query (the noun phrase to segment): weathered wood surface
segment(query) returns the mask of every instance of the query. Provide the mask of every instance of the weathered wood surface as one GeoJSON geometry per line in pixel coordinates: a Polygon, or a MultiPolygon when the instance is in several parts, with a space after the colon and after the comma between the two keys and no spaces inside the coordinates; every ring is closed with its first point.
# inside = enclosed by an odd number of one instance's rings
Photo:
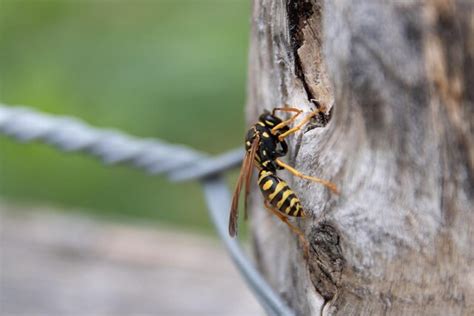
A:
{"type": "Polygon", "coordinates": [[[112,315],[116,316],[141,315],[179,316],[184,315],[263,315],[263,311],[243,282],[217,240],[212,240],[193,234],[165,229],[147,228],[140,225],[110,224],[81,217],[36,210],[25,212],[0,204],[0,315],[11,316],[49,316],[60,315],[77,316],[112,315]]]}
{"type": "Polygon", "coordinates": [[[341,193],[338,197],[321,186],[281,173],[300,197],[304,206],[313,216],[298,223],[311,243],[310,259],[304,260],[296,238],[285,226],[265,210],[257,187],[251,201],[252,225],[256,257],[261,269],[271,283],[300,315],[318,315],[324,302],[324,315],[474,315],[474,1],[391,1],[255,0],[253,8],[247,115],[251,124],[262,111],[287,103],[309,112],[312,108],[311,99],[317,99],[328,115],[320,121],[330,120],[326,126],[295,135],[291,140],[288,161],[304,173],[331,180],[339,186],[341,193]]]}

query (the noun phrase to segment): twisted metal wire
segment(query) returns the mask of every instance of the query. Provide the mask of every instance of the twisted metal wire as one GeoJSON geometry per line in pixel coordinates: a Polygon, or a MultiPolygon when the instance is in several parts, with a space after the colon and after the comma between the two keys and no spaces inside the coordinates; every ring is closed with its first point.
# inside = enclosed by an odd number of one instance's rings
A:
{"type": "Polygon", "coordinates": [[[46,115],[25,107],[10,107],[0,104],[0,132],[23,142],[38,140],[51,145],[60,150],[69,152],[78,151],[94,156],[106,164],[113,164],[126,163],[138,168],[142,169],[151,174],[166,174],[170,179],[177,180],[181,178],[188,179],[189,170],[193,175],[197,171],[204,176],[225,170],[240,163],[243,155],[241,151],[235,151],[225,154],[221,157],[213,158],[215,168],[209,168],[208,155],[185,146],[171,144],[155,139],[142,139],[125,134],[118,130],[95,128],[75,118],[46,115]],[[195,167],[200,167],[196,171],[195,167]]]}
{"type": "Polygon", "coordinates": [[[152,175],[163,174],[173,181],[182,181],[194,179],[200,179],[203,186],[210,216],[230,256],[252,291],[269,315],[295,315],[273,290],[255,268],[249,259],[244,253],[237,240],[229,237],[227,232],[228,212],[231,198],[229,190],[221,175],[225,171],[240,164],[244,153],[242,149],[233,150],[216,157],[210,157],[206,154],[182,145],[177,145],[154,139],[143,139],[128,135],[118,130],[95,128],[75,118],[63,116],[54,116],[38,112],[30,108],[19,106],[7,106],[0,103],[0,132],[21,142],[40,141],[67,152],[79,152],[99,158],[104,164],[117,164],[122,163],[141,169],[152,175]]]}

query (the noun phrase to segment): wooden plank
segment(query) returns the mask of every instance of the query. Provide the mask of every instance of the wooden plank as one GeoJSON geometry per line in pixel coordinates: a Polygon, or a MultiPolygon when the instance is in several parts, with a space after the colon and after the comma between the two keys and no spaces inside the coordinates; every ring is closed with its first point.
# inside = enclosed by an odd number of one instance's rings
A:
{"type": "Polygon", "coordinates": [[[0,305],[1,315],[177,315],[262,315],[263,311],[240,278],[218,241],[198,235],[164,228],[156,229],[139,225],[113,224],[86,218],[79,215],[69,215],[37,210],[26,211],[6,209],[6,205],[0,205],[1,236],[0,241],[1,258],[0,305]]]}

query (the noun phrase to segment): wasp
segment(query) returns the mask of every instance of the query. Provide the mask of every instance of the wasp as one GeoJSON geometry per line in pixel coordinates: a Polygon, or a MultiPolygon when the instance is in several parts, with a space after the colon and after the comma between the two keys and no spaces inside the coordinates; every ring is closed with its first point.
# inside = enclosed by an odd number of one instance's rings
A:
{"type": "Polygon", "coordinates": [[[303,233],[288,221],[288,217],[303,217],[307,215],[299,199],[284,180],[277,175],[278,170],[285,169],[296,176],[322,184],[336,194],[339,192],[334,184],[325,180],[303,174],[279,159],[288,153],[288,145],[285,139],[290,135],[298,131],[314,117],[318,114],[319,110],[314,111],[305,118],[297,125],[291,129],[290,126],[303,111],[295,108],[282,107],[274,109],[271,113],[267,111],[261,114],[257,122],[248,130],[245,140],[246,152],[233,196],[230,212],[229,223],[229,234],[233,237],[237,234],[238,212],[239,197],[243,186],[245,185],[244,208],[246,217],[247,201],[254,167],[258,168],[258,185],[263,195],[265,207],[287,224],[292,231],[299,235],[301,239],[305,240],[303,233]],[[277,111],[294,113],[289,119],[283,120],[276,115],[277,111]]]}

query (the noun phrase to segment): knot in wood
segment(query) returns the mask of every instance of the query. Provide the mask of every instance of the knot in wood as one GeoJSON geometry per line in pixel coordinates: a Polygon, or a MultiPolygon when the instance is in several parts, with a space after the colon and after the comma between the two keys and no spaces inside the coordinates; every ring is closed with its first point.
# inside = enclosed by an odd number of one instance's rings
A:
{"type": "Polygon", "coordinates": [[[334,297],[341,278],[341,274],[345,264],[340,245],[340,238],[336,228],[327,221],[323,221],[316,226],[312,228],[309,237],[310,248],[308,261],[311,280],[317,291],[322,295],[325,300],[329,300],[334,297]]]}

